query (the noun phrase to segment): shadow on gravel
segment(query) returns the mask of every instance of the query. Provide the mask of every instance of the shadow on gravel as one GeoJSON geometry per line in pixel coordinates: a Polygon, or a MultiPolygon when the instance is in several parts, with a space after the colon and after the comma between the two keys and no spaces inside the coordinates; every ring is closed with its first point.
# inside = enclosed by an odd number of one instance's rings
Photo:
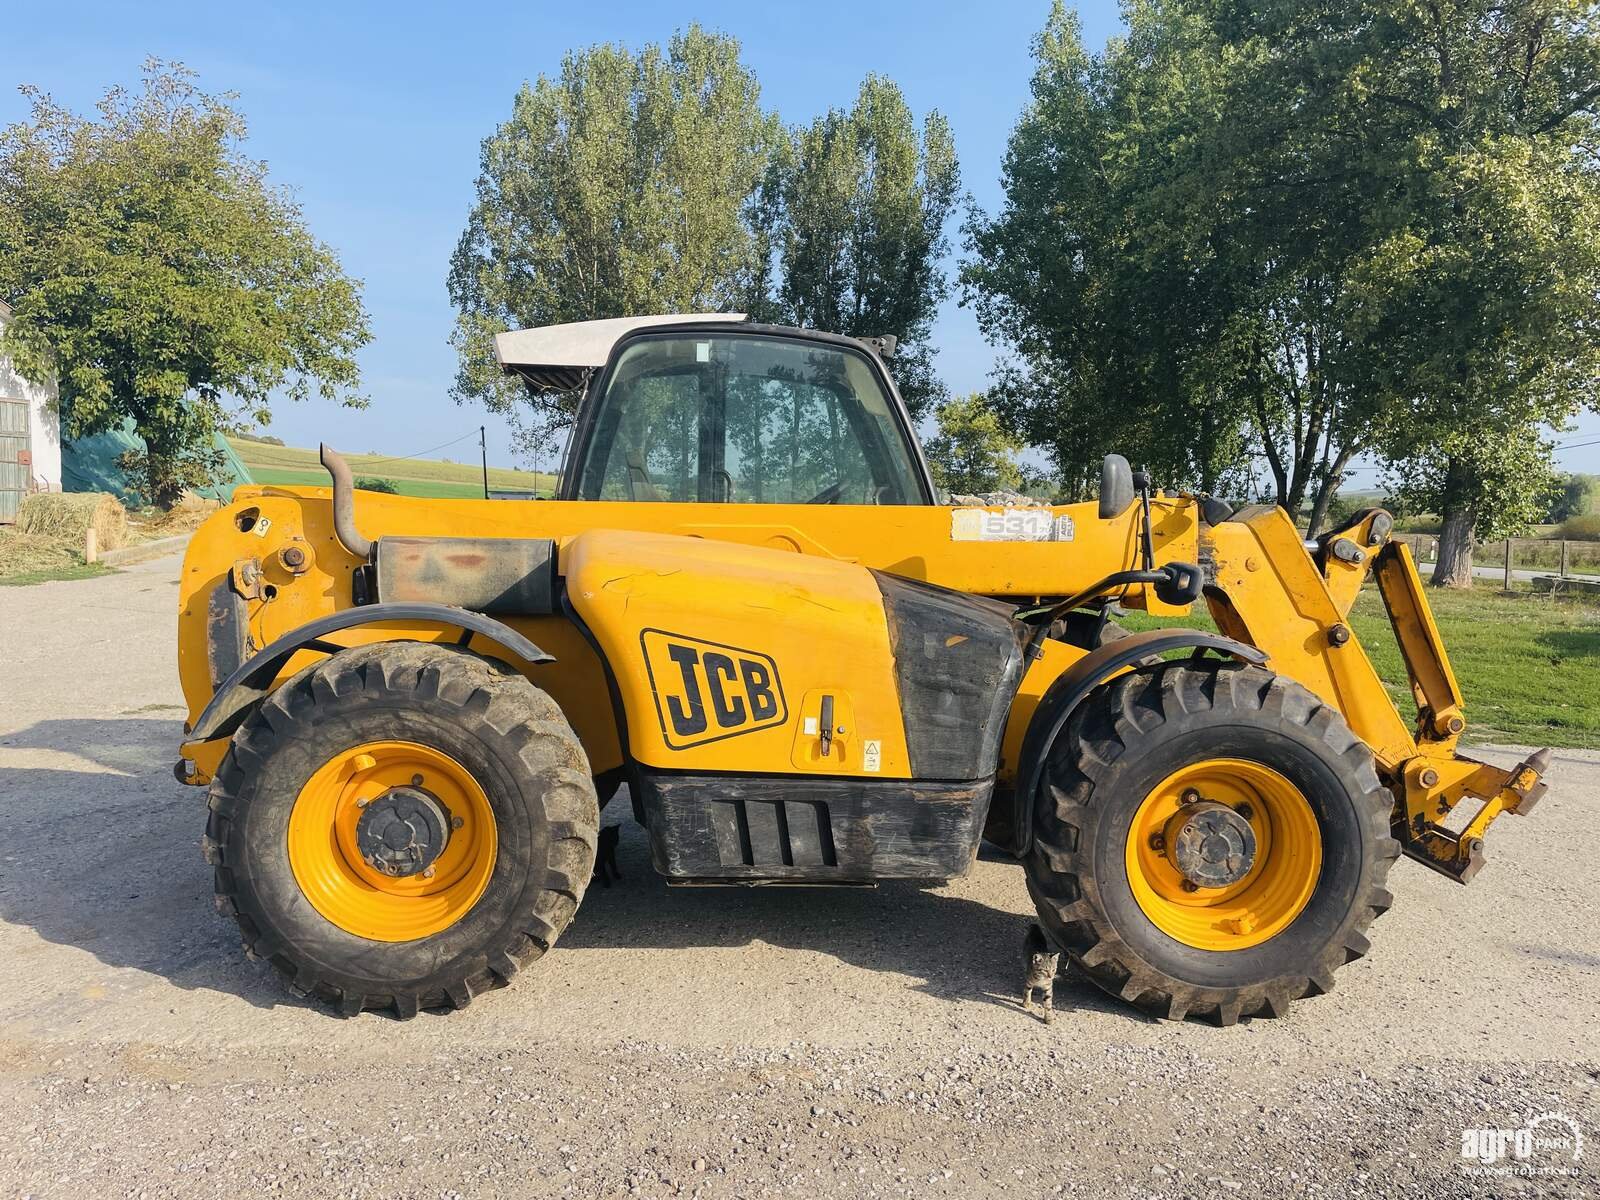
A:
{"type": "MultiPolygon", "coordinates": [[[[119,719],[46,721],[0,739],[0,821],[9,834],[0,845],[0,920],[32,928],[48,942],[83,949],[108,966],[157,974],[181,988],[213,990],[238,996],[258,1008],[302,1007],[271,970],[244,958],[235,926],[214,910],[211,874],[198,849],[204,822],[204,791],[179,785],[170,774],[181,723],[131,714],[119,719]],[[10,765],[20,752],[55,751],[102,769],[10,765]]],[[[940,999],[990,1003],[1020,1010],[1023,935],[1029,919],[942,891],[933,885],[894,881],[872,888],[668,888],[652,869],[643,830],[627,819],[617,855],[624,878],[609,888],[593,884],[557,951],[682,949],[689,970],[695,948],[744,946],[754,942],[827,955],[864,970],[892,972],[918,980],[917,990],[940,999]]],[[[1090,1009],[1143,1018],[1068,971],[1057,987],[1057,1010],[1090,1009]]],[[[81,985],[64,974],[62,992],[69,996],[81,985]]],[[[1014,872],[1019,898],[1024,887],[1019,867],[1001,866],[1014,872]]]]}
{"type": "MultiPolygon", "coordinates": [[[[170,772],[182,726],[176,719],[133,718],[47,721],[0,737],[0,817],[8,836],[0,844],[0,921],[32,928],[47,942],[83,949],[111,968],[129,968],[160,976],[181,988],[231,993],[260,1008],[302,1006],[271,973],[244,959],[236,928],[214,911],[210,868],[203,862],[198,844],[205,820],[204,791],[179,785],[170,772]],[[57,751],[103,769],[13,766],[19,751],[57,751]]],[[[62,972],[62,995],[75,995],[85,982],[62,972]]]]}
{"type": "MultiPolygon", "coordinates": [[[[824,954],[865,970],[893,972],[919,980],[915,990],[943,1000],[989,1003],[1020,1010],[1024,933],[1031,919],[942,891],[936,884],[889,880],[873,888],[668,887],[652,868],[645,832],[629,817],[623,823],[617,859],[624,878],[607,889],[595,880],[556,951],[660,949],[735,948],[755,942],[824,954]]],[[[1081,1009],[1113,1013],[1143,1024],[1145,1015],[1109,997],[1065,965],[1055,993],[1058,1013],[1081,1009]]],[[[1020,866],[1011,866],[1019,896],[1025,888],[1020,866]]],[[[985,849],[979,858],[987,862],[1011,862],[985,849]]],[[[626,800],[608,807],[609,824],[626,800]]]]}

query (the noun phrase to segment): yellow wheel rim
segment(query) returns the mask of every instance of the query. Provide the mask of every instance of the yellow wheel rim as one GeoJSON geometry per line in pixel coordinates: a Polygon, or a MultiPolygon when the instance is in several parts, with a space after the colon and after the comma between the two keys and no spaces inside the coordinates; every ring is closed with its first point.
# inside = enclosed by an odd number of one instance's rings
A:
{"type": "Polygon", "coordinates": [[[448,928],[463,917],[481,897],[493,873],[497,851],[497,827],[486,794],[470,773],[450,756],[415,742],[387,741],[362,744],[336,756],[317,770],[300,790],[289,818],[288,849],[291,868],[304,896],[323,917],[349,933],[376,941],[397,942],[420,939],[448,928]],[[397,877],[380,872],[364,860],[357,845],[357,824],[365,806],[395,787],[420,788],[449,815],[451,828],[445,846],[431,865],[431,873],[397,877]]]}
{"type": "Polygon", "coordinates": [[[1301,792],[1280,773],[1258,763],[1236,759],[1210,759],[1180,769],[1163,780],[1144,799],[1134,817],[1126,845],[1126,869],[1133,896],[1148,919],[1164,933],[1187,946],[1216,951],[1240,950],[1261,944],[1281,932],[1302,912],[1316,888],[1322,864],[1321,836],[1316,817],[1301,792]],[[1229,886],[1209,887],[1190,884],[1165,845],[1179,813],[1196,798],[1224,805],[1245,818],[1255,836],[1256,854],[1247,873],[1229,886]]]}

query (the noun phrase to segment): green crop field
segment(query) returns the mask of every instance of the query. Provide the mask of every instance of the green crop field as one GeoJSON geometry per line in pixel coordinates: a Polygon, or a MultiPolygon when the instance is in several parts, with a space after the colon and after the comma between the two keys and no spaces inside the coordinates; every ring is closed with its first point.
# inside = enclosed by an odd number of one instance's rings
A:
{"type": "MultiPolygon", "coordinates": [[[[381,455],[345,454],[355,478],[384,478],[393,483],[400,495],[435,498],[481,498],[483,494],[482,467],[476,462],[451,463],[424,459],[396,459],[381,455]]],[[[317,451],[308,448],[282,447],[246,438],[230,438],[230,443],[257,483],[293,486],[328,486],[328,476],[320,464],[317,451]]],[[[553,493],[557,482],[556,474],[492,467],[488,471],[490,491],[536,492],[547,496],[553,493]]]]}
{"type": "MultiPolygon", "coordinates": [[[[1469,741],[1600,748],[1600,606],[1521,593],[1508,595],[1489,585],[1466,591],[1430,588],[1428,596],[1465,699],[1469,741]]],[[[1350,621],[1403,715],[1410,719],[1415,711],[1403,663],[1377,589],[1369,586],[1359,597],[1350,621]]],[[[1194,620],[1157,620],[1136,612],[1118,619],[1130,628],[1141,629],[1170,624],[1211,627],[1201,606],[1194,620]]]]}

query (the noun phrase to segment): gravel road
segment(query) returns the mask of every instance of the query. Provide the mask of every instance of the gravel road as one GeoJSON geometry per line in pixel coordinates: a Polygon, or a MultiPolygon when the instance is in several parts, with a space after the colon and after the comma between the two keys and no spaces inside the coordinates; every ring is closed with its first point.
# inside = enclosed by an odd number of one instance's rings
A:
{"type": "Polygon", "coordinates": [[[1028,903],[1017,867],[988,859],[948,887],[886,885],[874,890],[669,890],[650,871],[639,831],[624,829],[618,885],[592,890],[561,945],[514,987],[479,998],[466,1012],[399,1023],[373,1013],[345,1021],[291,998],[264,965],[245,961],[232,925],[216,914],[198,846],[204,798],[169,775],[182,717],[173,669],[176,559],[167,558],[92,580],[0,590],[0,1196],[50,1196],[950,1196],[1270,1197],[1600,1195],[1600,1141],[1579,1156],[1536,1143],[1526,1167],[1575,1174],[1514,1175],[1461,1154],[1467,1130],[1520,1130],[1538,1113],[1565,1112],[1588,1139],[1600,1137],[1600,878],[1592,867],[1600,755],[1558,752],[1549,796],[1530,819],[1504,819],[1489,838],[1490,863],[1468,889],[1402,861],[1391,878],[1397,906],[1375,926],[1373,953],[1340,973],[1338,989],[1279,1020],[1224,1028],[1150,1021],[1070,978],[1057,987],[1057,1020],[1048,1027],[1021,1012],[1015,996],[1028,903]]]}

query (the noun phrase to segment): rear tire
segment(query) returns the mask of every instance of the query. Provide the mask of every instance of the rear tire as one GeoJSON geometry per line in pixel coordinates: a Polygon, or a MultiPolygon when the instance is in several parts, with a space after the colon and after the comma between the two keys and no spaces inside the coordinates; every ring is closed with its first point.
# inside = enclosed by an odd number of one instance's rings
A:
{"type": "Polygon", "coordinates": [[[1299,685],[1259,667],[1189,661],[1151,666],[1104,683],[1086,698],[1050,749],[1036,805],[1033,843],[1025,860],[1029,889],[1046,930],[1099,987],[1163,1018],[1202,1016],[1228,1026],[1243,1016],[1286,1015],[1294,999],[1331,989],[1335,969],[1367,952],[1366,927],[1393,902],[1383,884],[1400,847],[1389,834],[1393,798],[1377,779],[1371,755],[1337,712],[1299,685]],[[1224,891],[1188,886],[1171,901],[1156,896],[1144,875],[1142,845],[1165,846],[1143,821],[1171,779],[1232,769],[1244,780],[1271,780],[1253,806],[1263,810],[1270,788],[1282,785],[1285,820],[1265,822],[1258,872],[1236,883],[1240,890],[1258,886],[1268,870],[1305,872],[1298,895],[1265,895],[1263,936],[1251,941],[1255,918],[1206,928],[1224,891]],[[1225,950],[1231,932],[1241,948],[1225,950]]]}
{"type": "Polygon", "coordinates": [[[236,733],[211,787],[205,851],[214,868],[218,906],[237,920],[248,953],[271,961],[297,993],[316,995],[347,1015],[385,1008],[406,1019],[422,1008],[464,1008],[475,994],[508,983],[520,968],[548,951],[569,923],[593,872],[599,809],[586,756],[555,701],[503,664],[448,645],[404,642],[375,644],[342,651],[305,670],[270,694],[236,733]],[[330,813],[376,801],[329,798],[329,768],[348,792],[355,768],[342,768],[341,757],[370,764],[362,748],[394,747],[403,771],[406,753],[459,771],[460,784],[452,792],[461,841],[454,860],[439,857],[441,869],[477,852],[482,860],[459,868],[467,887],[441,919],[416,918],[421,877],[406,879],[389,891],[340,848],[335,819],[305,835],[306,807],[290,832],[296,806],[313,803],[319,788],[330,813]],[[310,884],[309,855],[323,856],[314,866],[333,881],[324,895],[310,884]],[[377,931],[345,918],[345,911],[374,912],[377,931]],[[467,794],[486,833],[468,844],[464,835],[474,832],[467,794]]]}

